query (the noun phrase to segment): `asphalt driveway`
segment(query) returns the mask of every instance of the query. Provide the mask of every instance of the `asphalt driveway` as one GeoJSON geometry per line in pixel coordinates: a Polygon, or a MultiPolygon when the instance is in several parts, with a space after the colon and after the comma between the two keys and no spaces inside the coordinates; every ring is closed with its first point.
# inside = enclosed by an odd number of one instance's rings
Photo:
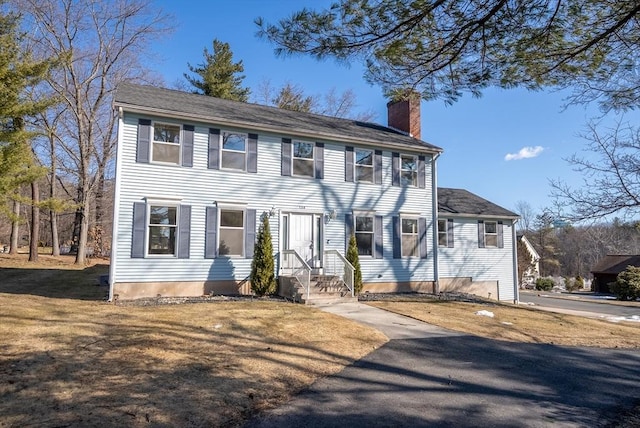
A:
{"type": "Polygon", "coordinates": [[[392,339],[387,344],[333,376],[320,380],[285,405],[249,421],[247,427],[472,427],[482,426],[505,427],[589,427],[606,426],[621,410],[631,408],[640,398],[640,353],[636,350],[611,350],[502,342],[456,333],[360,304],[350,304],[327,309],[368,324],[375,324],[392,339]]]}

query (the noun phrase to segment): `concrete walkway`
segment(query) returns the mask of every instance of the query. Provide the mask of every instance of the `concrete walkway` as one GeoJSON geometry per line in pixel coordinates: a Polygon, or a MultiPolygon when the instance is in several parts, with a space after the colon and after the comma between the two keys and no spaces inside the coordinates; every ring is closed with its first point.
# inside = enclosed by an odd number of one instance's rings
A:
{"type": "Polygon", "coordinates": [[[321,309],[376,327],[390,337],[390,342],[335,375],[321,379],[283,406],[248,421],[247,427],[472,427],[482,426],[503,427],[592,427],[605,426],[623,410],[631,408],[640,397],[640,353],[636,350],[614,350],[503,342],[453,332],[358,303],[324,306],[321,309]]]}

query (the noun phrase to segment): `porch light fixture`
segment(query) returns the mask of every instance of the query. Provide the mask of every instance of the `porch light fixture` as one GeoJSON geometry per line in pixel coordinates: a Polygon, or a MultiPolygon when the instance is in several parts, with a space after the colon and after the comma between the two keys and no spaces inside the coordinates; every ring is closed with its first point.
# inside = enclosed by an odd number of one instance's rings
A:
{"type": "Polygon", "coordinates": [[[324,214],[326,223],[328,223],[332,220],[335,220],[337,217],[337,212],[334,208],[333,210],[329,211],[324,214]]]}
{"type": "Polygon", "coordinates": [[[278,213],[278,211],[276,207],[274,206],[273,205],[269,212],[269,217],[275,217],[278,213]]]}

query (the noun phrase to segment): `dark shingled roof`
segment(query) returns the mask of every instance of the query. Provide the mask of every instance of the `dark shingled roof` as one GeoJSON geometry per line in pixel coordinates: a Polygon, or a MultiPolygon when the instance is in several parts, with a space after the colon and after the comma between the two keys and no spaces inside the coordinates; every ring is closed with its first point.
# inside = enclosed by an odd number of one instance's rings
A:
{"type": "Polygon", "coordinates": [[[491,217],[518,218],[518,214],[514,213],[472,193],[464,189],[442,188],[438,187],[438,210],[439,214],[452,214],[472,216],[491,217]]]}
{"type": "Polygon", "coordinates": [[[637,267],[640,267],[640,255],[607,255],[602,259],[600,260],[592,270],[592,273],[613,274],[617,275],[626,269],[629,265],[637,267]]]}
{"type": "Polygon", "coordinates": [[[124,83],[118,86],[114,101],[114,107],[120,107],[127,111],[143,112],[168,117],[182,118],[230,126],[245,127],[293,136],[305,136],[337,141],[348,141],[403,148],[427,153],[442,152],[440,148],[409,136],[399,131],[377,124],[285,110],[267,106],[233,101],[152,86],[124,83]]]}

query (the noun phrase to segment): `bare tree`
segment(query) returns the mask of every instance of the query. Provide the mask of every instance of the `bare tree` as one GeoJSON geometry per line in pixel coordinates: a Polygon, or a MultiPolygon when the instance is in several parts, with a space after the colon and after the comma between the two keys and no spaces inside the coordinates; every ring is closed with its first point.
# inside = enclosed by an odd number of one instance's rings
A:
{"type": "Polygon", "coordinates": [[[515,212],[521,217],[517,224],[519,230],[523,232],[530,231],[532,226],[535,219],[535,214],[533,209],[530,204],[526,201],[522,200],[518,200],[515,204],[515,212]]]}
{"type": "Polygon", "coordinates": [[[580,189],[572,187],[560,180],[551,180],[552,193],[558,205],[567,209],[572,213],[568,216],[573,220],[598,219],[615,214],[626,216],[637,214],[640,204],[640,129],[619,121],[613,129],[607,129],[605,133],[600,132],[596,123],[592,122],[587,125],[587,132],[581,136],[588,142],[585,151],[591,155],[585,156],[573,155],[568,161],[583,177],[583,185],[580,189]]]}
{"type": "Polygon", "coordinates": [[[252,93],[252,101],[259,104],[275,106],[285,109],[315,113],[333,117],[353,119],[365,122],[373,120],[376,115],[373,110],[355,111],[358,106],[356,93],[351,88],[339,94],[336,88],[330,88],[328,92],[322,95],[306,95],[301,86],[288,82],[280,87],[275,87],[269,79],[263,79],[252,93]]]}
{"type": "Polygon", "coordinates": [[[61,66],[41,89],[45,93],[59,97],[64,107],[60,121],[54,130],[60,148],[59,166],[64,174],[73,177],[77,187],[76,202],[78,206],[77,219],[78,227],[76,263],[83,264],[85,260],[89,225],[89,201],[95,195],[101,195],[105,179],[111,172],[116,137],[114,131],[117,120],[111,108],[112,96],[119,82],[128,80],[151,82],[155,80],[143,65],[143,60],[148,57],[150,40],[168,34],[168,18],[158,6],[147,0],[91,0],[80,2],[73,0],[48,1],[28,0],[14,0],[14,5],[24,14],[35,51],[44,57],[64,57],[61,66]]]}

